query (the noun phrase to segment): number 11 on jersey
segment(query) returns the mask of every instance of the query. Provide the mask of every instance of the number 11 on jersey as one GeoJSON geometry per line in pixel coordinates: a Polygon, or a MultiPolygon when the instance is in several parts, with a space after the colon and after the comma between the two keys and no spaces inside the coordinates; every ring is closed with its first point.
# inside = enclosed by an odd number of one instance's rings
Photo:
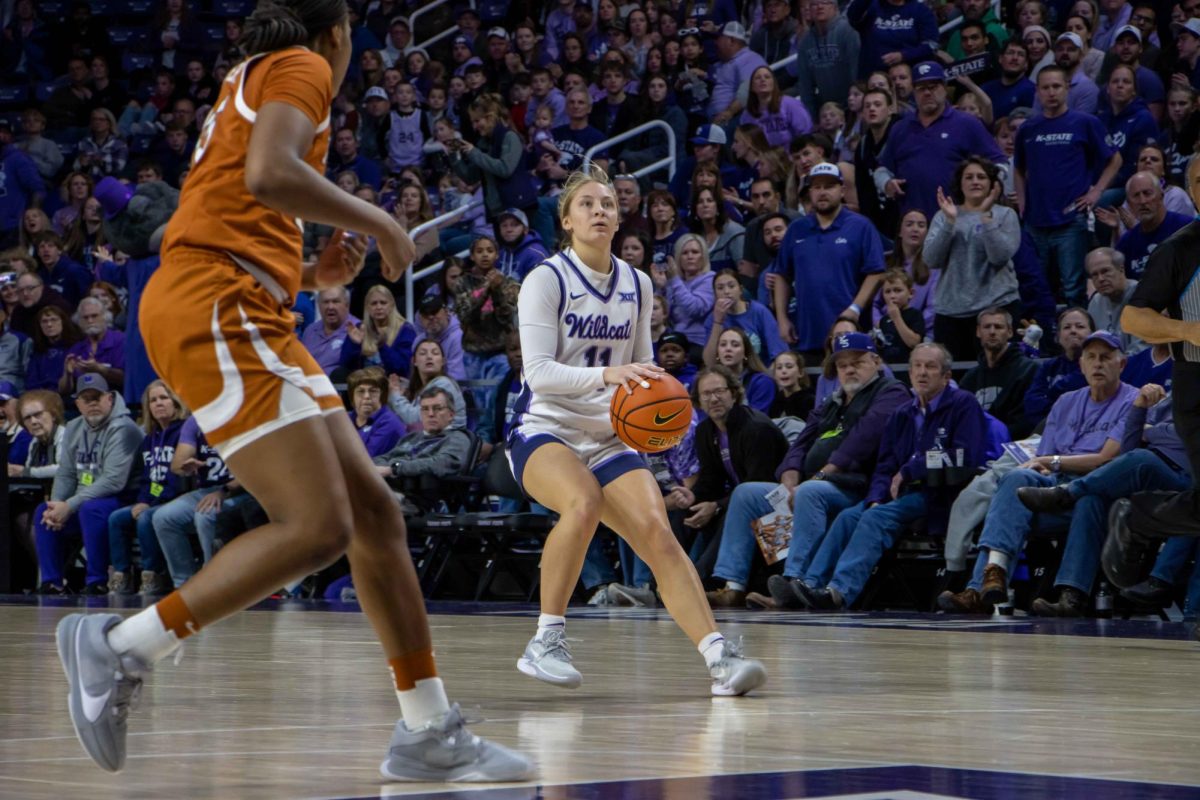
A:
{"type": "Polygon", "coordinates": [[[585,365],[590,368],[598,366],[607,367],[611,365],[612,347],[607,347],[602,349],[596,346],[591,346],[584,353],[585,365]]]}

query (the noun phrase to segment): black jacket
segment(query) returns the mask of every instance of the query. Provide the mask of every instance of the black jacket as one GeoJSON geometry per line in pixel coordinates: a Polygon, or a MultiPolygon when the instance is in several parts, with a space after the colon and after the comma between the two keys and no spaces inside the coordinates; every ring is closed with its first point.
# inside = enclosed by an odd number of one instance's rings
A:
{"type": "MultiPolygon", "coordinates": [[[[731,462],[740,482],[774,482],[775,471],[788,449],[787,439],[775,424],[763,413],[744,405],[733,406],[726,420],[731,462]]],[[[693,490],[697,502],[716,501],[724,509],[735,485],[728,475],[721,457],[717,427],[709,417],[696,426],[695,447],[700,467],[698,480],[693,490]]]]}
{"type": "Polygon", "coordinates": [[[1028,436],[1032,429],[1025,413],[1024,400],[1037,370],[1037,362],[1023,354],[1018,344],[1012,343],[995,368],[988,366],[984,355],[980,354],[978,365],[964,374],[959,384],[959,388],[973,393],[983,409],[1006,425],[1013,440],[1020,440],[1028,436]]]}

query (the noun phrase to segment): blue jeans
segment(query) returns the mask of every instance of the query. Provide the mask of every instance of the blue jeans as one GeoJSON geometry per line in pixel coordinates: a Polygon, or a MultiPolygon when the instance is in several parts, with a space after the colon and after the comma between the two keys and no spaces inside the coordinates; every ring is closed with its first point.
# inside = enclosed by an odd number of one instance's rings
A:
{"type": "MultiPolygon", "coordinates": [[[[196,508],[201,499],[213,492],[213,487],[194,490],[178,497],[160,507],[154,517],[154,531],[175,587],[181,587],[198,569],[189,535],[194,531],[199,539],[204,564],[212,558],[216,527],[217,512],[197,513],[196,508]]],[[[222,509],[229,508],[249,497],[248,494],[223,501],[222,509]]]]}
{"type": "MultiPolygon", "coordinates": [[[[795,578],[803,575],[828,529],[831,519],[860,498],[826,481],[808,480],[798,485],[793,498],[793,529],[784,575],[795,578]]],[[[726,516],[718,557],[714,572],[716,577],[746,585],[755,553],[759,550],[751,526],[752,522],[771,512],[771,507],[765,496],[779,484],[761,482],[740,484],[732,493],[726,516]]]]}
{"type": "Polygon", "coordinates": [[[629,585],[636,587],[649,586],[654,576],[648,565],[635,553],[630,545],[621,539],[618,544],[621,567],[625,582],[629,585]]]}
{"type": "Polygon", "coordinates": [[[848,607],[857,599],[882,555],[891,547],[908,526],[925,516],[927,508],[924,493],[917,491],[868,509],[865,502],[854,505],[839,514],[821,544],[803,580],[810,586],[835,588],[848,607]]]}
{"type": "MultiPolygon", "coordinates": [[[[988,510],[979,544],[979,555],[969,587],[978,591],[982,587],[983,575],[991,549],[1006,554],[1014,561],[1022,550],[1026,539],[1034,525],[1035,513],[1024,506],[1017,497],[1017,489],[1028,486],[1047,488],[1063,483],[1070,476],[1061,474],[1055,475],[1045,475],[1033,469],[1017,469],[1001,478],[991,505],[988,510]]],[[[1070,523],[1070,517],[1062,514],[1036,515],[1037,527],[1041,530],[1064,530],[1070,523]]]]}
{"type": "Polygon", "coordinates": [[[1191,479],[1185,472],[1171,468],[1160,458],[1148,450],[1138,449],[1125,454],[1068,484],[1068,490],[1077,500],[1071,520],[1069,534],[1055,582],[1055,586],[1069,586],[1090,595],[1099,564],[1100,553],[1107,531],[1107,512],[1112,503],[1135,492],[1152,490],[1181,491],[1191,486],[1191,479]]]}
{"type": "Polygon", "coordinates": [[[110,496],[90,499],[82,503],[74,514],[70,516],[62,530],[51,530],[43,524],[42,517],[46,507],[45,503],[39,504],[34,513],[34,529],[39,568],[42,582],[62,586],[64,582],[66,543],[69,538],[82,536],[86,558],[86,585],[108,582],[109,552],[109,516],[122,505],[120,497],[110,496]]]}
{"type": "Polygon", "coordinates": [[[604,549],[600,536],[597,534],[592,538],[585,556],[580,578],[585,589],[589,590],[599,586],[619,581],[618,576],[604,549]]]}
{"type": "MultiPolygon", "coordinates": [[[[499,381],[508,373],[509,367],[507,357],[503,352],[491,354],[481,354],[464,351],[464,366],[468,380],[477,381],[499,381]]],[[[477,433],[486,441],[495,442],[499,433],[491,430],[494,416],[492,410],[498,387],[498,383],[489,386],[475,387],[470,389],[474,401],[475,413],[478,420],[477,433]]]]}
{"type": "Polygon", "coordinates": [[[1084,260],[1088,249],[1089,235],[1085,213],[1077,213],[1071,222],[1059,226],[1045,227],[1029,226],[1028,229],[1043,267],[1048,274],[1054,262],[1059,270],[1062,293],[1068,305],[1087,306],[1084,260]]]}
{"type": "Polygon", "coordinates": [[[129,545],[130,533],[136,529],[142,560],[141,567],[143,571],[162,572],[164,567],[164,557],[155,533],[153,521],[156,511],[163,506],[153,506],[146,508],[135,522],[132,513],[133,506],[127,506],[113,511],[108,520],[109,544],[111,563],[116,572],[129,573],[132,566],[131,549],[129,545]]]}

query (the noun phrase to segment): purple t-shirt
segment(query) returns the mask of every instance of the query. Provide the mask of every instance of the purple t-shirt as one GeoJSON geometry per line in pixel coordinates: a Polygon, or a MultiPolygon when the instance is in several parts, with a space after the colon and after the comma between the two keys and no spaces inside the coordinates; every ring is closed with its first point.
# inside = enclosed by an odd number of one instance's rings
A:
{"type": "MultiPolygon", "coordinates": [[[[75,343],[67,352],[67,357],[74,355],[77,359],[94,360],[100,364],[123,371],[125,367],[124,334],[118,330],[110,329],[103,336],[100,341],[93,346],[93,342],[87,338],[75,343]]],[[[76,376],[81,373],[75,372],[76,376]]]]}
{"type": "Polygon", "coordinates": [[[732,463],[728,433],[718,429],[718,442],[721,459],[725,469],[731,481],[731,485],[736,486],[740,484],[740,480],[732,463]]]}
{"type": "Polygon", "coordinates": [[[1065,393],[1053,405],[1037,451],[1038,455],[1061,455],[1094,454],[1101,450],[1108,438],[1120,443],[1124,430],[1124,422],[1139,389],[1122,382],[1119,389],[1111,398],[1097,403],[1090,398],[1090,388],[1086,387],[1065,393]]]}
{"type": "Polygon", "coordinates": [[[799,99],[789,96],[782,96],[779,113],[771,113],[765,106],[760,108],[761,113],[755,117],[747,110],[742,112],[741,119],[742,124],[755,124],[760,127],[772,147],[787,147],[795,137],[811,132],[813,123],[810,113],[799,99]]]}

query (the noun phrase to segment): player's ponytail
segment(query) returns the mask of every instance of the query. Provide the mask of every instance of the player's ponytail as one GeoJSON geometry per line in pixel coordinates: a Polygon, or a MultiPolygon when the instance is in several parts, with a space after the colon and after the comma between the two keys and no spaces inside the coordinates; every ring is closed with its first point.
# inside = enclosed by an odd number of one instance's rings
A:
{"type": "Polygon", "coordinates": [[[345,0],[259,0],[257,7],[246,20],[243,34],[239,43],[249,55],[271,52],[309,43],[324,31],[342,24],[348,14],[345,0]]]}
{"type": "MultiPolygon", "coordinates": [[[[614,185],[605,171],[592,163],[589,171],[581,170],[571,173],[568,177],[559,196],[558,209],[559,220],[565,220],[570,211],[571,204],[581,188],[588,183],[598,183],[608,188],[615,197],[616,193],[614,185]]],[[[560,243],[560,247],[564,248],[572,246],[572,234],[563,227],[560,243]]]]}

